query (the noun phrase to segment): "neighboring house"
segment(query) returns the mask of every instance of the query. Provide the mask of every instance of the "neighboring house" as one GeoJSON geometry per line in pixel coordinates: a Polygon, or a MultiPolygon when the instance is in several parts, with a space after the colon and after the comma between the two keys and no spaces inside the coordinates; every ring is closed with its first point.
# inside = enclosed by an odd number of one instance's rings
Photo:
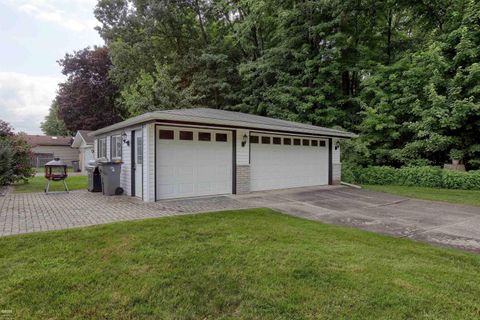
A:
{"type": "Polygon", "coordinates": [[[85,168],[89,161],[94,160],[94,149],[93,145],[94,141],[93,137],[87,135],[92,131],[78,130],[76,134],[71,145],[74,149],[75,148],[79,150],[79,167],[82,172],[86,172],[85,168]]]}
{"type": "Polygon", "coordinates": [[[79,150],[71,147],[72,139],[71,137],[32,135],[26,135],[25,137],[31,148],[32,155],[31,162],[32,167],[43,167],[45,163],[55,158],[59,158],[65,162],[70,166],[72,165],[72,161],[79,160],[79,150]]]}
{"type": "Polygon", "coordinates": [[[244,193],[255,191],[334,184],[339,183],[341,170],[339,140],[355,137],[353,133],[326,128],[265,117],[235,112],[204,108],[161,111],[147,113],[95,131],[89,134],[95,138],[95,155],[99,158],[122,158],[121,186],[127,195],[137,196],[148,202],[164,199],[199,196],[244,193]]]}

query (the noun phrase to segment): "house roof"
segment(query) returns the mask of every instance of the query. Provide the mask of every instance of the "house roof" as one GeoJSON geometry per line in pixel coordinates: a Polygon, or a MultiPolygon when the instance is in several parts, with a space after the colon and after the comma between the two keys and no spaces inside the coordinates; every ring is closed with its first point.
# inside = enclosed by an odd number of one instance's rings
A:
{"type": "Polygon", "coordinates": [[[86,145],[93,145],[94,141],[94,138],[88,134],[93,131],[83,130],[78,130],[75,136],[71,145],[71,146],[75,148],[79,148],[81,146],[82,142],[83,141],[84,141],[86,145]]]}
{"type": "Polygon", "coordinates": [[[38,146],[66,146],[70,147],[72,141],[72,137],[58,136],[33,135],[25,135],[25,138],[28,143],[33,147],[38,146]]]}
{"type": "Polygon", "coordinates": [[[94,142],[94,141],[93,137],[89,136],[89,133],[93,131],[90,130],[79,130],[78,132],[82,137],[84,140],[86,144],[93,144],[94,142]]]}
{"type": "Polygon", "coordinates": [[[180,109],[157,111],[143,114],[95,131],[91,132],[89,136],[95,136],[138,124],[154,120],[162,120],[188,122],[204,123],[237,127],[242,127],[250,129],[275,130],[276,131],[314,134],[348,138],[356,137],[356,135],[346,131],[317,126],[256,115],[238,112],[206,108],[194,108],[192,109],[180,109]]]}

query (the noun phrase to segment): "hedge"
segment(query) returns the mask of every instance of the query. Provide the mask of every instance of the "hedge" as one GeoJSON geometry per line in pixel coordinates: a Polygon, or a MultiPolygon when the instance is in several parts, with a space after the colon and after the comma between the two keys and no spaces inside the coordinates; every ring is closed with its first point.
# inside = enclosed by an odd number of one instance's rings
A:
{"type": "Polygon", "coordinates": [[[397,185],[425,187],[470,190],[480,190],[480,170],[467,172],[454,171],[441,169],[442,168],[428,166],[395,168],[386,166],[373,166],[365,168],[349,165],[344,165],[342,169],[342,181],[359,184],[382,185],[397,185]]]}

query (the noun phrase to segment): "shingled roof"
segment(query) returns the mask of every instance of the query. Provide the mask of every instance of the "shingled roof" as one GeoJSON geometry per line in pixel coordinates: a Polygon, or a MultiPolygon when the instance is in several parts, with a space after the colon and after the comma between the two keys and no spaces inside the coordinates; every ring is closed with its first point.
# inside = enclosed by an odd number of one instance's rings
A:
{"type": "Polygon", "coordinates": [[[252,129],[279,130],[278,131],[305,133],[349,138],[356,137],[356,135],[346,131],[317,126],[284,120],[261,116],[231,111],[207,108],[193,108],[191,109],[179,109],[149,112],[92,132],[90,135],[94,136],[152,120],[163,120],[193,122],[199,122],[211,124],[218,124],[235,127],[240,127],[252,129]]]}
{"type": "Polygon", "coordinates": [[[55,136],[35,135],[25,135],[25,137],[27,141],[32,147],[39,146],[70,146],[72,141],[72,137],[60,136],[55,136]]]}

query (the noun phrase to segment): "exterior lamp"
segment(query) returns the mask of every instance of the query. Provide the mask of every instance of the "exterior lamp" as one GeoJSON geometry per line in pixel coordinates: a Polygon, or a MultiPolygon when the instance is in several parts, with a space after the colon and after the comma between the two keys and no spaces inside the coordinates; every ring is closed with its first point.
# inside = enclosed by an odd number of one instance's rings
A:
{"type": "Polygon", "coordinates": [[[124,132],[122,134],[122,139],[123,143],[125,143],[128,147],[130,143],[130,142],[127,138],[127,134],[128,133],[124,132]]]}
{"type": "Polygon", "coordinates": [[[338,150],[340,147],[340,142],[337,140],[335,144],[335,150],[338,150]]]}
{"type": "Polygon", "coordinates": [[[244,147],[245,147],[245,146],[247,142],[248,137],[245,133],[242,138],[241,146],[244,147]]]}

